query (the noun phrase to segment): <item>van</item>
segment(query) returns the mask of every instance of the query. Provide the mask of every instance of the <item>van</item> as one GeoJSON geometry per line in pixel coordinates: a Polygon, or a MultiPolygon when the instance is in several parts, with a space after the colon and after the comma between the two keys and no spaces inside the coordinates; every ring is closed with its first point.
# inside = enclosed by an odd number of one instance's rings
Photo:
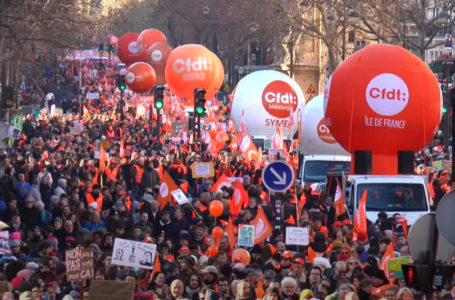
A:
{"type": "Polygon", "coordinates": [[[349,173],[351,166],[351,156],[347,155],[318,154],[317,154],[305,154],[300,168],[299,176],[301,183],[302,188],[305,183],[322,183],[326,181],[328,173],[349,173]]]}
{"type": "Polygon", "coordinates": [[[390,218],[396,213],[406,218],[408,225],[412,225],[419,217],[430,212],[430,199],[426,177],[421,175],[346,175],[343,181],[346,203],[352,219],[354,219],[364,191],[367,191],[366,214],[367,219],[374,223],[377,220],[379,212],[386,212],[390,218]]]}

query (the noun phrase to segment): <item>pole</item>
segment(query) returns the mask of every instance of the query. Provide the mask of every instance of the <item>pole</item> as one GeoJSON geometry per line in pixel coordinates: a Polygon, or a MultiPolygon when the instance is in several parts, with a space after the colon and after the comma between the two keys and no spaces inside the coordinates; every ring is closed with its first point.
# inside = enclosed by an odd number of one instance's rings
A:
{"type": "Polygon", "coordinates": [[[448,94],[451,107],[451,112],[452,126],[451,131],[452,129],[452,147],[451,151],[452,157],[452,170],[451,174],[453,180],[455,177],[455,149],[454,145],[455,137],[455,117],[453,114],[455,111],[455,96],[454,94],[455,90],[451,89],[446,92],[448,94]]]}
{"type": "Polygon", "coordinates": [[[161,109],[157,109],[157,124],[156,122],[157,129],[158,139],[160,135],[160,115],[161,109]]]}

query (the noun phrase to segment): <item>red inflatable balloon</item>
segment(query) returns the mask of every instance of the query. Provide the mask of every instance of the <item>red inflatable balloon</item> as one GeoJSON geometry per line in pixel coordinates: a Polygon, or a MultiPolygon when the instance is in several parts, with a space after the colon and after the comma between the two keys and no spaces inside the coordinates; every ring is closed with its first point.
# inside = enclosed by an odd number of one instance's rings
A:
{"type": "Polygon", "coordinates": [[[417,152],[432,139],[441,119],[441,108],[442,102],[440,88],[437,80],[433,73],[422,60],[410,52],[398,46],[386,45],[376,45],[365,48],[353,54],[337,68],[327,83],[324,102],[326,122],[332,134],[342,147],[353,154],[356,150],[372,151],[372,174],[397,174],[397,151],[410,151],[417,152]]]}
{"type": "Polygon", "coordinates": [[[216,257],[218,255],[218,251],[219,251],[217,246],[216,245],[212,245],[208,247],[207,252],[208,253],[210,257],[216,257]]]}
{"type": "Polygon", "coordinates": [[[212,229],[212,236],[216,239],[220,239],[223,235],[223,229],[220,227],[217,226],[212,229]]]}
{"type": "Polygon", "coordinates": [[[149,47],[156,43],[161,42],[166,42],[166,38],[164,34],[159,30],[155,29],[146,29],[141,32],[137,38],[138,48],[143,51],[148,51],[149,47]]]}
{"type": "Polygon", "coordinates": [[[133,64],[128,68],[127,73],[125,77],[125,81],[130,89],[138,93],[146,93],[155,86],[156,79],[156,75],[154,69],[149,64],[142,62],[138,62],[133,64]]]}
{"type": "Polygon", "coordinates": [[[212,86],[218,63],[210,50],[200,45],[190,44],[177,47],[171,52],[166,63],[165,74],[166,81],[169,87],[174,94],[187,98],[188,100],[185,105],[193,106],[194,90],[198,88],[208,90],[213,87],[212,86]]]}
{"type": "Polygon", "coordinates": [[[218,200],[215,200],[211,202],[209,206],[209,211],[212,216],[216,218],[222,215],[224,208],[222,202],[218,200]]]}
{"type": "Polygon", "coordinates": [[[120,37],[118,42],[118,46],[117,55],[122,62],[126,64],[131,64],[137,62],[146,60],[146,52],[142,51],[137,48],[137,41],[139,34],[137,33],[127,33],[120,37]]]}
{"type": "Polygon", "coordinates": [[[149,47],[147,51],[147,60],[154,69],[156,73],[157,78],[156,83],[159,84],[166,84],[165,77],[165,70],[166,64],[168,57],[172,50],[172,47],[165,42],[158,42],[149,47]]]}
{"type": "Polygon", "coordinates": [[[250,253],[244,249],[240,248],[238,248],[234,250],[232,256],[232,261],[235,262],[240,262],[244,264],[245,266],[248,265],[251,259],[250,253]]]}

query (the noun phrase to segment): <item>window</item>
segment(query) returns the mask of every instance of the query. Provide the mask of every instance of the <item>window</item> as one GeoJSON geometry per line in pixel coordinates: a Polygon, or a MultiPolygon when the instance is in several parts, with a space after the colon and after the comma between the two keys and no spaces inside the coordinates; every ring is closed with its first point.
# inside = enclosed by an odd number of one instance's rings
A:
{"type": "Polygon", "coordinates": [[[360,184],[357,189],[357,203],[360,203],[361,198],[365,190],[367,190],[367,197],[366,210],[373,211],[424,211],[428,209],[424,187],[422,184],[390,183],[374,183],[370,184],[360,184]]]}

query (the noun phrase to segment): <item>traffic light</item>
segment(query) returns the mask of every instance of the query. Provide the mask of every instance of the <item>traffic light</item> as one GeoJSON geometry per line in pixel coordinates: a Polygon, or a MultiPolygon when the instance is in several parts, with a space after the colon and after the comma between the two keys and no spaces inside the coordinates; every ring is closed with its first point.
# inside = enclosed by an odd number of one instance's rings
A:
{"type": "Polygon", "coordinates": [[[104,51],[104,45],[105,44],[101,43],[100,42],[99,46],[98,50],[99,48],[99,52],[101,55],[104,51]]]}
{"type": "Polygon", "coordinates": [[[9,108],[14,106],[14,102],[15,92],[13,87],[9,86],[4,86],[3,88],[2,86],[1,101],[1,106],[4,108],[9,108]]]}
{"type": "Polygon", "coordinates": [[[445,114],[448,112],[447,108],[443,107],[442,108],[442,113],[445,114]]]}
{"type": "Polygon", "coordinates": [[[120,75],[117,78],[116,83],[117,87],[122,91],[126,89],[126,85],[125,81],[124,76],[120,75]]]}
{"type": "Polygon", "coordinates": [[[109,44],[108,47],[108,52],[109,54],[113,54],[114,50],[114,48],[113,44],[109,44]]]}
{"type": "Polygon", "coordinates": [[[154,107],[158,110],[162,109],[164,105],[163,103],[164,91],[164,86],[160,85],[156,85],[154,89],[154,107]]]}
{"type": "Polygon", "coordinates": [[[205,113],[205,101],[206,103],[205,97],[206,91],[203,89],[195,89],[194,92],[194,107],[195,113],[199,116],[205,113]]]}

